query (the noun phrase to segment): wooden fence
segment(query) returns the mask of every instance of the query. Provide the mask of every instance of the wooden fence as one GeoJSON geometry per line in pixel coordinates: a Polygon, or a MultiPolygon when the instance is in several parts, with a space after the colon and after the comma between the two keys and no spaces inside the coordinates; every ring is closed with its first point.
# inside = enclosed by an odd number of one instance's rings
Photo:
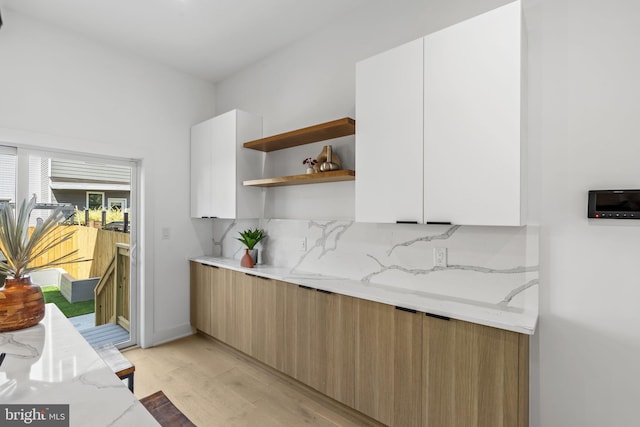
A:
{"type": "Polygon", "coordinates": [[[32,265],[41,265],[59,257],[74,250],[78,250],[77,255],[90,261],[75,263],[64,264],[57,267],[65,269],[68,273],[77,279],[83,279],[94,277],[102,276],[114,257],[116,249],[116,243],[124,243],[129,244],[129,234],[119,232],[96,229],[97,228],[78,226],[59,226],[52,232],[60,235],[74,229],[76,231],[71,239],[35,260],[32,265]]]}

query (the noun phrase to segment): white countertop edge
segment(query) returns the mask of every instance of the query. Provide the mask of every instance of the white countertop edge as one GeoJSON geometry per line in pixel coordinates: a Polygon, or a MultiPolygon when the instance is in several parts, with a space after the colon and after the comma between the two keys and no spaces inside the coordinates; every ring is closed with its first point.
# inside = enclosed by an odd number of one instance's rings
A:
{"type": "Polygon", "coordinates": [[[6,354],[0,377],[0,397],[4,404],[30,405],[69,404],[69,426],[93,425],[98,426],[160,426],[157,421],[82,336],[55,304],[49,302],[45,307],[45,317],[38,325],[28,328],[0,333],[0,350],[6,354]],[[29,357],[24,354],[24,348],[29,349],[29,357]]]}
{"type": "Polygon", "coordinates": [[[329,276],[313,273],[299,273],[291,274],[289,269],[281,267],[258,265],[254,268],[244,268],[239,265],[240,260],[203,256],[193,258],[191,261],[213,266],[220,267],[248,274],[314,288],[385,304],[392,305],[427,313],[511,331],[528,335],[534,335],[537,323],[538,313],[529,311],[517,312],[480,305],[469,304],[443,298],[432,298],[420,296],[404,294],[400,288],[396,293],[385,286],[385,290],[374,285],[370,286],[355,280],[329,276]]]}

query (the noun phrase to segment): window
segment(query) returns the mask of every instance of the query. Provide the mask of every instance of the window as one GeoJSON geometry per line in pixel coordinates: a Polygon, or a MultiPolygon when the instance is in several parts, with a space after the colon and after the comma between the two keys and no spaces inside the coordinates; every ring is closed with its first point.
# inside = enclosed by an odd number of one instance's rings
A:
{"type": "Polygon", "coordinates": [[[121,212],[125,212],[127,208],[127,202],[126,198],[108,198],[108,206],[110,210],[113,209],[117,209],[121,211],[121,212]]]}
{"type": "Polygon", "coordinates": [[[16,152],[15,148],[6,147],[0,146],[0,203],[5,202],[15,202],[16,198],[16,152]]]}
{"type": "Polygon", "coordinates": [[[105,196],[104,192],[87,192],[86,201],[86,207],[89,209],[98,209],[102,210],[104,208],[104,204],[105,196]]]}

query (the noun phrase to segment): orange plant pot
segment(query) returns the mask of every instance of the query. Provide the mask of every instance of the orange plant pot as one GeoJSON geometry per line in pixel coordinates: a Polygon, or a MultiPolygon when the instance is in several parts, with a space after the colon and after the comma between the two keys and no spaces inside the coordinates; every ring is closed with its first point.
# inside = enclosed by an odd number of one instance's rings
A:
{"type": "Polygon", "coordinates": [[[27,328],[36,325],[44,318],[45,310],[45,303],[43,294],[40,287],[32,285],[30,276],[17,279],[13,278],[6,278],[4,287],[0,289],[0,332],[11,331],[27,328]]]}
{"type": "Polygon", "coordinates": [[[247,268],[254,268],[254,263],[252,258],[250,254],[249,253],[249,249],[245,249],[245,253],[241,259],[241,266],[247,268]]]}

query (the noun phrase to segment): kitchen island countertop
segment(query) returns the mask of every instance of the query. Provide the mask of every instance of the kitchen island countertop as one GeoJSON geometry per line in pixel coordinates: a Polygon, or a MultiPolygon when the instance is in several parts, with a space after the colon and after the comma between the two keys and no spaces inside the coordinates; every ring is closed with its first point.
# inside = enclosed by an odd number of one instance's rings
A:
{"type": "MultiPolygon", "coordinates": [[[[0,333],[0,352],[6,355],[0,366],[0,403],[24,405],[50,405],[69,404],[69,426],[159,426],[154,418],[106,364],[54,304],[47,304],[45,317],[38,325],[25,329],[0,333]]],[[[0,425],[3,418],[5,414],[0,414],[0,425]]]]}

